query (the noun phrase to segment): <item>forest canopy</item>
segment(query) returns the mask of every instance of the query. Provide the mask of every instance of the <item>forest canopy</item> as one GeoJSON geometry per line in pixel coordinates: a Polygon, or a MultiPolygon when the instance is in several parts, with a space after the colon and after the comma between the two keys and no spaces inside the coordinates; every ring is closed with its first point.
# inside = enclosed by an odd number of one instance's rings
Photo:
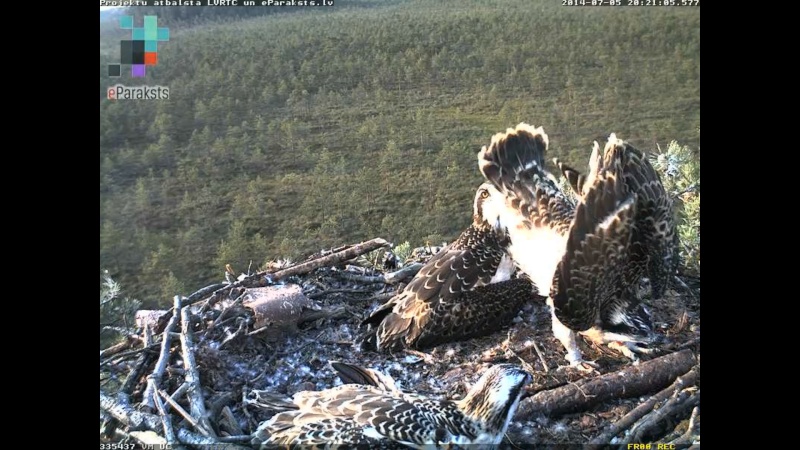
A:
{"type": "Polygon", "coordinates": [[[611,131],[644,151],[657,153],[675,141],[699,158],[700,118],[700,8],[566,8],[554,1],[405,1],[377,2],[336,0],[336,7],[272,13],[221,8],[217,15],[207,12],[190,17],[179,8],[129,10],[138,22],[143,12],[160,14],[171,29],[170,41],[159,44],[157,66],[149,68],[144,83],[170,87],[168,101],[108,101],[105,89],[114,84],[141,85],[141,79],[107,77],[107,64],[119,61],[119,41],[126,35],[113,20],[100,22],[100,266],[146,306],[164,305],[175,295],[220,279],[226,263],[240,272],[278,258],[298,258],[318,250],[380,236],[394,243],[439,243],[453,239],[471,221],[471,202],[480,180],[475,153],[497,132],[522,121],[543,126],[550,137],[550,155],[583,170],[594,139],[603,142],[611,131]]]}

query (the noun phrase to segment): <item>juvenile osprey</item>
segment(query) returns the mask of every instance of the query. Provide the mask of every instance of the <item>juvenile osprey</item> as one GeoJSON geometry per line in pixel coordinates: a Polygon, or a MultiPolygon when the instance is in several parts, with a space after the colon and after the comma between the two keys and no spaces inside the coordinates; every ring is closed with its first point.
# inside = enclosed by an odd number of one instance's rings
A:
{"type": "Polygon", "coordinates": [[[454,444],[474,448],[492,448],[501,442],[517,407],[525,385],[531,381],[531,375],[520,368],[509,363],[490,367],[461,401],[438,400],[414,394],[401,394],[370,384],[346,384],[319,392],[309,391],[297,392],[286,408],[261,425],[255,433],[254,443],[261,443],[263,448],[282,446],[290,448],[325,448],[340,445],[350,448],[358,445],[367,448],[391,448],[404,447],[434,449],[450,447],[454,444]]]}
{"type": "Polygon", "coordinates": [[[548,292],[554,334],[567,349],[567,358],[574,366],[583,361],[574,332],[578,332],[597,343],[607,343],[635,360],[634,352],[648,351],[640,345],[652,345],[661,339],[652,329],[649,312],[640,302],[635,290],[645,271],[650,275],[654,295],[661,295],[670,275],[674,230],[670,203],[657,174],[639,151],[611,136],[602,156],[597,144],[590,160],[590,173],[585,177],[568,167],[560,166],[578,195],[577,202],[560,190],[555,179],[543,166],[548,139],[542,128],[535,128],[523,123],[516,128],[495,135],[488,148],[484,147],[479,154],[479,168],[493,188],[484,207],[484,215],[508,232],[510,240],[508,251],[523,272],[530,276],[539,292],[548,292]]]}
{"type": "Polygon", "coordinates": [[[530,281],[522,278],[510,279],[516,268],[504,249],[508,239],[484,218],[484,204],[489,197],[490,185],[485,183],[475,192],[473,222],[457,239],[431,258],[401,292],[373,312],[362,324],[371,326],[364,339],[364,348],[373,348],[379,351],[393,350],[405,347],[424,348],[447,342],[481,336],[500,329],[511,322],[523,305],[535,292],[530,281]]]}

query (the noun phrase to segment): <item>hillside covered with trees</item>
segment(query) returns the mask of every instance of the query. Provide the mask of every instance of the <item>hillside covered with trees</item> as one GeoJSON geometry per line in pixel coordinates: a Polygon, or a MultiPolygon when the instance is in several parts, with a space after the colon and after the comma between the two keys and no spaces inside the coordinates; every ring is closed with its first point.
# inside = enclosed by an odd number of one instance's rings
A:
{"type": "MultiPolygon", "coordinates": [[[[277,258],[298,258],[324,248],[381,237],[395,243],[439,243],[453,239],[470,222],[472,197],[481,181],[475,155],[493,134],[521,121],[544,126],[550,138],[550,153],[583,170],[594,139],[604,140],[611,131],[645,151],[665,150],[673,139],[699,156],[700,120],[700,8],[566,8],[558,1],[429,0],[366,2],[337,0],[335,7],[271,13],[184,17],[176,11],[164,22],[172,28],[169,42],[159,43],[158,63],[143,79],[107,78],[106,65],[117,61],[119,41],[125,35],[114,22],[100,23],[100,270],[107,270],[129,295],[151,306],[168,304],[175,293],[185,293],[220,278],[226,263],[239,272],[277,258]],[[107,101],[105,88],[117,83],[169,86],[169,101],[107,101]]],[[[137,24],[143,10],[133,10],[137,24]]]]}

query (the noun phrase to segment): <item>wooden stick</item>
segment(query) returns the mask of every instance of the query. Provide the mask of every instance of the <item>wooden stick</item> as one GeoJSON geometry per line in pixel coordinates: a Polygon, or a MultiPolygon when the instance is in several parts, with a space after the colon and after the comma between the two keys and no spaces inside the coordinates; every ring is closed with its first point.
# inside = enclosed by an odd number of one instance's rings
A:
{"type": "Polygon", "coordinates": [[[365,294],[371,294],[375,291],[370,290],[358,289],[330,289],[326,291],[312,293],[307,295],[307,297],[313,299],[325,296],[330,294],[337,293],[365,294]]]}
{"type": "Polygon", "coordinates": [[[678,446],[676,445],[691,445],[699,436],[698,428],[700,419],[699,406],[695,406],[692,411],[686,432],[674,440],[668,443],[678,446]]]}
{"type": "MultiPolygon", "coordinates": [[[[199,372],[194,355],[194,342],[190,306],[184,306],[181,310],[181,314],[182,330],[180,338],[185,372],[185,380],[189,385],[188,396],[190,403],[191,416],[196,417],[200,425],[200,430],[205,432],[202,434],[212,437],[216,437],[209,421],[204,402],[199,372]]],[[[176,295],[175,300],[176,308],[180,303],[180,297],[176,295]]]]}
{"type": "MultiPolygon", "coordinates": [[[[175,435],[170,416],[168,415],[165,407],[158,394],[162,392],[155,387],[153,387],[154,396],[153,401],[159,414],[162,424],[166,441],[168,445],[172,446],[178,443],[175,435]]],[[[148,383],[156,383],[151,378],[148,383]]]]}
{"type": "Polygon", "coordinates": [[[633,427],[628,435],[622,441],[620,445],[625,446],[629,443],[636,442],[640,442],[651,433],[652,430],[658,427],[660,423],[670,416],[677,415],[693,408],[700,403],[700,389],[692,392],[688,389],[678,392],[661,407],[653,411],[642,419],[633,427]]]}
{"type": "Polygon", "coordinates": [[[605,431],[590,441],[587,449],[592,450],[609,443],[617,435],[631,426],[638,420],[647,414],[658,404],[670,397],[673,393],[682,389],[688,386],[694,385],[699,377],[699,367],[695,366],[691,370],[677,378],[672,384],[636,407],[612,425],[605,431]]]}
{"type": "Polygon", "coordinates": [[[174,301],[173,314],[168,323],[165,330],[162,334],[161,351],[154,370],[152,374],[148,376],[148,383],[147,387],[143,396],[143,403],[152,409],[156,407],[153,401],[154,388],[160,385],[161,380],[169,362],[172,332],[178,323],[180,308],[180,296],[175,296],[174,301]],[[151,377],[154,383],[149,383],[151,377]]]}
{"type": "Polygon", "coordinates": [[[424,264],[416,262],[396,271],[388,273],[384,275],[384,283],[392,285],[404,280],[404,279],[412,277],[416,275],[420,271],[424,264]]]}
{"type": "Polygon", "coordinates": [[[583,410],[608,400],[640,396],[653,391],[662,389],[680,375],[685,373],[697,363],[692,351],[684,350],[683,351],[669,354],[635,365],[628,366],[620,370],[590,379],[579,385],[574,383],[538,393],[521,402],[516,416],[519,421],[539,415],[554,416],[583,410]]]}
{"type": "Polygon", "coordinates": [[[416,275],[423,266],[423,264],[418,262],[409,265],[397,271],[380,275],[364,275],[341,271],[336,273],[336,275],[348,280],[364,283],[378,283],[391,285],[396,284],[405,279],[416,275]]]}
{"type": "Polygon", "coordinates": [[[228,432],[232,433],[235,435],[243,435],[244,433],[239,424],[237,420],[228,406],[222,408],[220,415],[223,417],[220,421],[220,425],[225,424],[228,432]]]}
{"type": "Polygon", "coordinates": [[[202,426],[182,407],[170,396],[164,391],[159,389],[157,392],[170,406],[172,408],[188,422],[193,428],[201,433],[201,434],[206,435],[204,431],[202,426]]]}
{"type": "Polygon", "coordinates": [[[140,337],[132,335],[127,335],[124,340],[112,346],[100,351],[100,359],[106,358],[121,352],[130,348],[136,343],[140,342],[140,337]]]}
{"type": "Polygon", "coordinates": [[[330,266],[355,258],[378,248],[390,246],[388,242],[381,238],[377,238],[357,244],[344,249],[319,258],[272,273],[264,272],[257,273],[256,276],[261,277],[267,276],[272,282],[276,282],[286,277],[308,273],[315,269],[325,266],[330,266]]]}
{"type": "Polygon", "coordinates": [[[381,284],[385,283],[385,278],[380,275],[363,275],[349,272],[345,271],[338,271],[333,273],[337,276],[346,280],[358,282],[368,284],[381,284]]]}
{"type": "Polygon", "coordinates": [[[396,292],[385,292],[387,293],[376,294],[368,300],[373,301],[378,301],[383,302],[387,301],[392,298],[398,293],[396,292]]]}
{"type": "MultiPolygon", "coordinates": [[[[131,370],[126,377],[117,395],[121,402],[128,404],[130,400],[130,394],[132,393],[146,369],[151,363],[153,356],[150,352],[142,352],[131,370]]],[[[104,420],[102,427],[102,435],[111,438],[114,434],[118,425],[118,420],[111,418],[104,420]]]]}
{"type": "MultiPolygon", "coordinates": [[[[125,425],[129,427],[131,431],[135,431],[148,429],[154,431],[162,429],[161,421],[157,415],[142,412],[135,409],[128,405],[123,404],[101,390],[100,393],[100,408],[105,411],[125,425]]],[[[177,439],[183,444],[199,446],[218,444],[219,441],[194,433],[180,427],[176,432],[177,439]]],[[[226,444],[226,450],[244,450],[250,448],[238,446],[231,444],[226,444]]]]}
{"type": "Polygon", "coordinates": [[[534,349],[538,356],[543,366],[546,373],[549,372],[549,368],[545,359],[534,338],[532,341],[534,349]]]}
{"type": "Polygon", "coordinates": [[[171,399],[177,401],[177,399],[181,396],[185,394],[189,387],[189,383],[183,382],[171,395],[171,399]]]}

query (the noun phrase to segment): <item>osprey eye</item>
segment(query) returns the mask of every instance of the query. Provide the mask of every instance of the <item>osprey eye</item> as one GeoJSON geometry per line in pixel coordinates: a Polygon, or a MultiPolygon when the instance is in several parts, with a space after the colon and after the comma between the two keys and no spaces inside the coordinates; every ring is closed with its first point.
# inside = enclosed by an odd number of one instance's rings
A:
{"type": "Polygon", "coordinates": [[[480,197],[483,199],[488,198],[489,194],[487,190],[482,190],[480,194],[480,197]]]}

